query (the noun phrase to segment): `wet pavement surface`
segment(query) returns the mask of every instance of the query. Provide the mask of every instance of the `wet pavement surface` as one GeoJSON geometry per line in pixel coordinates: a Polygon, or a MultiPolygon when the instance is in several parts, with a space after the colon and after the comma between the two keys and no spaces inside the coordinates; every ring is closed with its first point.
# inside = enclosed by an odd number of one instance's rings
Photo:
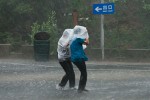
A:
{"type": "MultiPolygon", "coordinates": [[[[64,74],[64,72],[58,63],[54,61],[55,62],[40,62],[28,61],[26,62],[21,60],[19,61],[2,61],[1,59],[0,64],[0,100],[150,100],[150,64],[135,64],[109,63],[100,64],[96,63],[87,63],[88,78],[87,82],[87,86],[86,86],[89,91],[90,92],[79,93],[75,90],[69,90],[68,87],[68,83],[66,86],[65,90],[57,90],[55,89],[55,85],[59,83],[61,79],[61,78],[64,74]]],[[[74,65],[74,68],[76,76],[76,86],[78,86],[78,84],[80,73],[76,67],[74,65]]]]}

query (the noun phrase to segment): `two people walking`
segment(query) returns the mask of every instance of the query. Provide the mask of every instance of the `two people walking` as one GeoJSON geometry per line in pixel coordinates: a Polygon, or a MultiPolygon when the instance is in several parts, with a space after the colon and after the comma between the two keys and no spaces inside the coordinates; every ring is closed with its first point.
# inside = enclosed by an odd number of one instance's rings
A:
{"type": "Polygon", "coordinates": [[[63,89],[69,80],[69,85],[70,89],[75,89],[75,74],[73,68],[72,61],[74,65],[76,65],[80,72],[81,73],[80,78],[78,89],[78,92],[88,91],[84,88],[86,87],[87,77],[87,71],[85,61],[89,60],[85,54],[84,50],[87,44],[88,46],[89,42],[89,36],[86,27],[77,25],[73,28],[75,29],[65,29],[61,38],[59,39],[58,44],[57,50],[58,54],[58,59],[60,64],[64,70],[65,71],[65,75],[62,77],[61,81],[56,87],[56,89],[63,89]]]}

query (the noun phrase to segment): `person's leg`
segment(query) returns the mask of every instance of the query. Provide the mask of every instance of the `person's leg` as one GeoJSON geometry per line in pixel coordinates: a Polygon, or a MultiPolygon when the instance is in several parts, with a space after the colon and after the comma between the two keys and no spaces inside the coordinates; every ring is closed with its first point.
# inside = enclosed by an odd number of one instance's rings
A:
{"type": "Polygon", "coordinates": [[[87,80],[87,73],[85,61],[80,61],[82,62],[75,62],[73,63],[77,66],[81,73],[80,78],[78,90],[82,90],[81,91],[85,90],[85,88],[87,80]]]}
{"type": "Polygon", "coordinates": [[[66,74],[63,76],[61,82],[58,84],[62,87],[64,87],[67,83],[68,79],[67,70],[68,72],[67,66],[68,68],[68,64],[65,60],[64,62],[59,62],[62,67],[64,70],[66,74]]]}
{"type": "Polygon", "coordinates": [[[67,61],[67,67],[66,65],[67,69],[66,74],[68,75],[69,81],[69,86],[70,88],[75,87],[75,74],[73,68],[73,66],[70,60],[67,61]]]}

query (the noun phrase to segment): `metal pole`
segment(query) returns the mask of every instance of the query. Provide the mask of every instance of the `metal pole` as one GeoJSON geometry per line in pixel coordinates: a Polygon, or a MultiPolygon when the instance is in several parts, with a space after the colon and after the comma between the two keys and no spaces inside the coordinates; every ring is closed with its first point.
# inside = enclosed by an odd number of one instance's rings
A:
{"type": "MultiPolygon", "coordinates": [[[[101,19],[100,17],[101,21],[101,45],[102,55],[102,59],[103,61],[105,57],[104,54],[104,15],[101,14],[101,19]]],[[[104,3],[104,0],[101,0],[101,3],[104,3]]]]}

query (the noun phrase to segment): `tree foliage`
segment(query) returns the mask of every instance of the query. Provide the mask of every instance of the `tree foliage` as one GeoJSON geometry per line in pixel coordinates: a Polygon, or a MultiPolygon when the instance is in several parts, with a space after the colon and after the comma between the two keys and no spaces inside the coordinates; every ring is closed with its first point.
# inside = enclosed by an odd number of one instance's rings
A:
{"type": "Polygon", "coordinates": [[[145,4],[145,0],[124,0],[124,2],[118,0],[115,4],[116,8],[114,9],[116,10],[114,15],[110,16],[106,16],[105,20],[106,19],[107,20],[105,24],[106,32],[106,45],[109,49],[111,47],[115,48],[119,47],[120,48],[149,48],[149,42],[150,40],[144,35],[147,34],[148,36],[150,29],[149,31],[149,26],[147,22],[150,22],[150,20],[148,17],[150,12],[149,12],[147,8],[145,9],[146,4],[147,6],[147,3],[145,4]]]}
{"type": "MultiPolygon", "coordinates": [[[[45,1],[39,0],[4,0],[0,0],[0,23],[1,21],[0,28],[0,43],[8,43],[12,40],[16,40],[16,41],[20,42],[20,40],[24,41],[20,43],[31,43],[30,39],[33,39],[34,32],[35,34],[38,29],[38,31],[42,31],[45,29],[51,33],[51,37],[57,38],[54,40],[57,40],[65,28],[73,28],[73,24],[72,17],[73,16],[69,15],[75,8],[78,12],[78,17],[81,18],[89,18],[86,20],[81,20],[80,19],[79,24],[87,27],[89,31],[91,44],[92,44],[91,47],[99,47],[100,43],[98,42],[96,45],[95,40],[100,41],[100,38],[98,38],[100,34],[100,16],[98,15],[93,15],[92,12],[92,5],[96,3],[100,3],[100,0],[43,0],[45,1]],[[48,19],[53,16],[53,15],[49,13],[53,11],[55,11],[55,17],[57,21],[53,22],[58,26],[56,27],[50,30],[50,26],[52,26],[53,25],[48,22],[51,21],[56,21],[48,19]],[[16,39],[14,38],[18,38],[18,35],[20,39],[16,39]],[[53,29],[56,30],[52,32],[53,29]]],[[[124,48],[150,48],[149,31],[150,33],[150,1],[148,0],[103,0],[106,2],[114,2],[115,4],[115,14],[111,15],[105,15],[105,26],[104,24],[105,32],[105,44],[106,48],[117,48],[115,47],[124,48]]]]}

